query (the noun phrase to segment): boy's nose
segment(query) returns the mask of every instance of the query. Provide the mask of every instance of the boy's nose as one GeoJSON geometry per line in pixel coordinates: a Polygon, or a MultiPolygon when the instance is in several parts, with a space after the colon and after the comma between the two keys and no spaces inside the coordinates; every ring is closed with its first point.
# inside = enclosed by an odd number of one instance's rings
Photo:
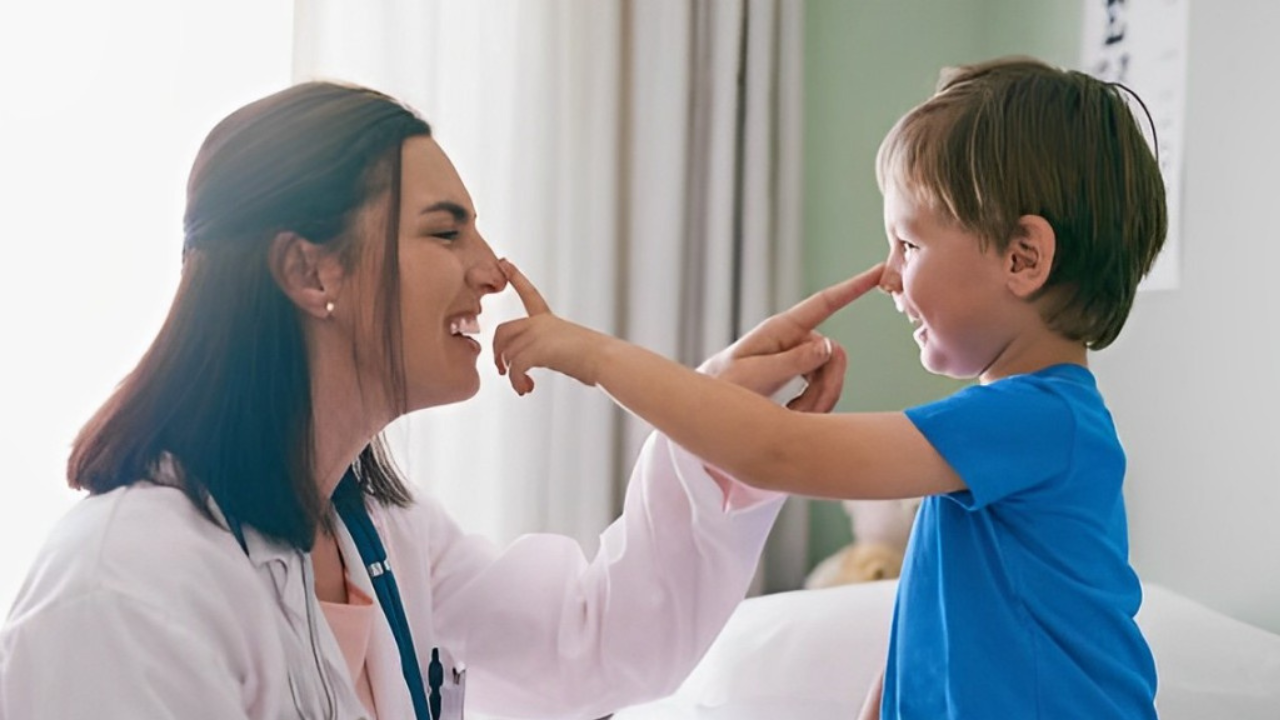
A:
{"type": "Polygon", "coordinates": [[[886,263],[878,284],[879,288],[884,292],[893,295],[901,293],[902,289],[902,281],[901,274],[895,265],[891,261],[886,263]]]}

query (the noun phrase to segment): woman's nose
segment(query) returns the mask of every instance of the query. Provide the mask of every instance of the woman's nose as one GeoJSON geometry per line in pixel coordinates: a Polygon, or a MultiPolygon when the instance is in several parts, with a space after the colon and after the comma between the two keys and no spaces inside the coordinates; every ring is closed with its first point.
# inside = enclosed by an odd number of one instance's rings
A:
{"type": "Polygon", "coordinates": [[[498,259],[492,249],[482,237],[478,236],[478,243],[477,256],[468,271],[468,281],[486,293],[496,293],[504,290],[508,282],[498,263],[498,259]]]}

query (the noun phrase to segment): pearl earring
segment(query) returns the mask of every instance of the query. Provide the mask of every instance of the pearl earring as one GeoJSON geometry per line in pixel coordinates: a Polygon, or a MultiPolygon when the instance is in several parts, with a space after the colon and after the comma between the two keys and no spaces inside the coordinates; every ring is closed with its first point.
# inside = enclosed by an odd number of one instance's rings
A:
{"type": "Polygon", "coordinates": [[[326,315],[331,316],[334,310],[335,306],[334,301],[328,301],[325,305],[326,315]]]}

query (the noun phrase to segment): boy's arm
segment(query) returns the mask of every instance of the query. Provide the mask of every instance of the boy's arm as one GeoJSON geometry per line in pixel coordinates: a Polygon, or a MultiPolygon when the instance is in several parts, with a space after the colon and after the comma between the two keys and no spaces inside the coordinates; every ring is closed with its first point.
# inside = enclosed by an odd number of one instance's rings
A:
{"type": "MultiPolygon", "coordinates": [[[[515,267],[504,261],[504,269],[531,316],[500,325],[494,338],[495,362],[521,395],[534,389],[526,371],[543,366],[571,376],[588,385],[598,385],[621,405],[642,418],[693,453],[751,485],[793,493],[837,498],[913,497],[964,489],[963,483],[903,413],[868,413],[819,415],[789,411],[744,388],[717,381],[645,349],[568,322],[553,315],[533,285],[515,267]]],[[[819,292],[776,317],[809,333],[830,315],[877,286],[882,268],[878,266],[819,292]]]]}

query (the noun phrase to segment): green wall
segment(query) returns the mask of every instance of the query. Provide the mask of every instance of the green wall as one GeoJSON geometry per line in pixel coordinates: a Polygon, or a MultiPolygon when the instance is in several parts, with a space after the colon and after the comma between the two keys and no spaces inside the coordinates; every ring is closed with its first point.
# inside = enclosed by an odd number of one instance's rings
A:
{"type": "MultiPolygon", "coordinates": [[[[1074,65],[1080,37],[1079,0],[807,0],[805,8],[804,283],[810,293],[882,260],[887,249],[873,161],[881,139],[898,117],[930,95],[941,67],[1015,53],[1031,54],[1062,65],[1074,65]]],[[[962,383],[930,375],[920,365],[908,324],[885,296],[874,293],[830,320],[823,329],[844,345],[851,359],[840,411],[895,410],[941,397],[960,387],[962,383]]],[[[810,502],[810,567],[851,540],[849,521],[837,502],[810,502]]]]}

